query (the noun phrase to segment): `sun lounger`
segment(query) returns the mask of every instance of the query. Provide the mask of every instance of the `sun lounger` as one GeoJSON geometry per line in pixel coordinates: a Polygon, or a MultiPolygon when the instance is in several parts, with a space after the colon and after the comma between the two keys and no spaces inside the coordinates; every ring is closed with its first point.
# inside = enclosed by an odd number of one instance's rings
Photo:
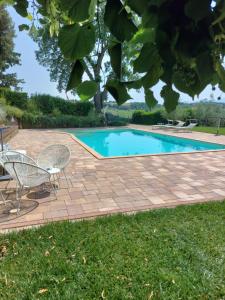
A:
{"type": "Polygon", "coordinates": [[[170,123],[163,125],[159,125],[161,124],[155,125],[154,126],[153,124],[152,129],[172,129],[176,127],[181,127],[186,123],[184,122],[179,120],[175,121],[178,123],[176,125],[168,124],[170,123]]]}
{"type": "Polygon", "coordinates": [[[157,125],[152,125],[152,129],[158,129],[162,128],[166,126],[173,126],[173,122],[175,121],[172,120],[167,120],[167,124],[158,123],[157,125]]]}
{"type": "Polygon", "coordinates": [[[197,127],[197,123],[190,123],[189,125],[185,126],[178,127],[174,126],[174,132],[192,132],[192,130],[196,125],[197,127]]]}
{"type": "Polygon", "coordinates": [[[177,128],[184,127],[182,126],[186,123],[184,122],[179,120],[175,121],[178,123],[175,125],[167,125],[163,128],[170,129],[177,128]]]}

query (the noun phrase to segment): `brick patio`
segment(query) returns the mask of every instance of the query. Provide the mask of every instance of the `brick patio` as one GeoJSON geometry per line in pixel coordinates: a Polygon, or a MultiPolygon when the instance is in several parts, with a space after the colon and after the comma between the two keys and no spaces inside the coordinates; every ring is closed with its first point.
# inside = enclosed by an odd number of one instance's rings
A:
{"type": "MultiPolygon", "coordinates": [[[[13,148],[26,149],[30,156],[35,157],[44,146],[56,143],[61,143],[69,146],[72,155],[70,163],[66,170],[71,187],[67,187],[65,179],[62,178],[56,201],[53,195],[40,199],[36,199],[39,203],[38,207],[29,213],[6,223],[0,223],[0,230],[41,224],[52,221],[71,219],[77,219],[121,212],[129,212],[194,203],[215,200],[221,200],[225,198],[225,151],[154,156],[136,157],[100,160],[96,158],[79,144],[69,135],[64,133],[41,130],[21,130],[10,142],[13,148]]],[[[225,136],[218,136],[202,133],[169,133],[173,135],[187,137],[200,140],[225,144],[225,136]]],[[[151,127],[135,126],[150,131],[151,127]]]]}

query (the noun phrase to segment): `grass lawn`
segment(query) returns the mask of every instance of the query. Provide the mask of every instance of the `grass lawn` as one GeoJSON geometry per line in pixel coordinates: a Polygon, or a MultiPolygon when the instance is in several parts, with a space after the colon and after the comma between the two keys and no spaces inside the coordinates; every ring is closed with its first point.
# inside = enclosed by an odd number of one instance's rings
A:
{"type": "MultiPolygon", "coordinates": [[[[199,126],[192,129],[194,131],[209,133],[216,134],[217,130],[217,127],[207,127],[199,126]]],[[[225,127],[221,128],[220,127],[219,134],[221,135],[225,135],[225,127]]]]}
{"type": "Polygon", "coordinates": [[[55,223],[36,229],[0,236],[0,299],[85,299],[113,299],[117,300],[121,299],[175,299],[219,299],[225,299],[225,202],[217,202],[199,205],[179,207],[175,209],[162,209],[130,216],[119,215],[111,217],[73,223],[55,223]]]}
{"type": "Polygon", "coordinates": [[[106,112],[111,113],[114,115],[119,117],[131,119],[134,111],[136,110],[126,110],[112,109],[108,108],[106,111],[106,112]]]}

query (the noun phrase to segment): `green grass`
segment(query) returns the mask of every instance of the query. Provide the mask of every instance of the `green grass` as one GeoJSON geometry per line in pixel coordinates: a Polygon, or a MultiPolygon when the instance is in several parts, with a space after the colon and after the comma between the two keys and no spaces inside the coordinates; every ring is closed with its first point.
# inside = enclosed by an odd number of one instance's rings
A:
{"type": "Polygon", "coordinates": [[[31,230],[0,236],[0,247],[2,255],[0,262],[0,299],[85,299],[113,299],[117,300],[121,299],[175,299],[203,299],[225,299],[225,202],[199,205],[157,210],[130,216],[117,216],[73,223],[53,223],[35,230],[31,230]]]}
{"type": "MultiPolygon", "coordinates": [[[[193,131],[203,132],[208,133],[216,134],[217,130],[217,127],[207,127],[199,126],[194,128],[193,127],[193,131]]],[[[220,127],[219,134],[224,135],[225,135],[225,127],[222,127],[221,129],[220,127]]]]}
{"type": "Polygon", "coordinates": [[[112,109],[108,108],[106,112],[111,113],[114,115],[119,117],[131,119],[134,111],[136,110],[128,110],[112,109]]]}

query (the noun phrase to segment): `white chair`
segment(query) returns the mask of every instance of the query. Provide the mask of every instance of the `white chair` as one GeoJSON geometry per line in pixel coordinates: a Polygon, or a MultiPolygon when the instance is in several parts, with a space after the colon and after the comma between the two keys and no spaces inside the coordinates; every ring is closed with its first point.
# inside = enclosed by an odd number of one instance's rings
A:
{"type": "Polygon", "coordinates": [[[185,122],[178,120],[176,120],[177,124],[175,125],[173,125],[173,123],[162,125],[154,125],[153,124],[152,129],[173,129],[177,127],[182,127],[185,123],[185,122]]]}
{"type": "MultiPolygon", "coordinates": [[[[32,189],[30,188],[38,187],[48,182],[50,183],[50,186],[52,186],[50,180],[50,173],[43,169],[35,165],[27,163],[21,162],[16,162],[10,161],[12,162],[7,162],[3,165],[6,170],[12,177],[16,182],[17,183],[16,194],[16,199],[18,203],[17,210],[17,214],[20,210],[20,205],[23,192],[27,189],[32,189]]],[[[55,192],[53,188],[54,194],[55,192]]]]}
{"type": "Polygon", "coordinates": [[[36,164],[35,160],[28,156],[22,153],[15,150],[8,150],[0,152],[0,163],[4,168],[4,163],[7,162],[13,161],[17,162],[21,162],[28,163],[36,165],[36,164]]]}
{"type": "Polygon", "coordinates": [[[159,129],[163,128],[167,126],[173,126],[174,121],[172,120],[167,120],[167,124],[158,123],[157,125],[152,125],[152,129],[159,129]]]}
{"type": "Polygon", "coordinates": [[[176,127],[172,128],[174,129],[174,132],[192,132],[192,130],[196,125],[197,127],[197,123],[190,123],[189,125],[181,127],[176,127]]]}
{"type": "Polygon", "coordinates": [[[164,128],[168,129],[179,128],[184,126],[185,122],[183,121],[177,120],[176,122],[178,123],[175,125],[166,125],[164,128]]]}
{"type": "MultiPolygon", "coordinates": [[[[20,152],[19,152],[12,150],[7,150],[0,152],[0,164],[5,170],[5,163],[8,162],[22,162],[31,164],[36,165],[36,162],[30,157],[20,152]]],[[[0,194],[3,201],[6,205],[6,200],[2,192],[0,190],[0,194]]],[[[11,179],[10,177],[5,187],[5,189],[7,189],[11,179]]]]}
{"type": "Polygon", "coordinates": [[[46,170],[55,178],[55,174],[56,176],[62,172],[64,175],[66,179],[67,184],[69,187],[69,183],[67,177],[65,173],[65,168],[68,164],[70,159],[70,151],[68,147],[64,145],[60,144],[53,144],[43,149],[39,154],[37,160],[37,165],[42,168],[46,170]]]}

